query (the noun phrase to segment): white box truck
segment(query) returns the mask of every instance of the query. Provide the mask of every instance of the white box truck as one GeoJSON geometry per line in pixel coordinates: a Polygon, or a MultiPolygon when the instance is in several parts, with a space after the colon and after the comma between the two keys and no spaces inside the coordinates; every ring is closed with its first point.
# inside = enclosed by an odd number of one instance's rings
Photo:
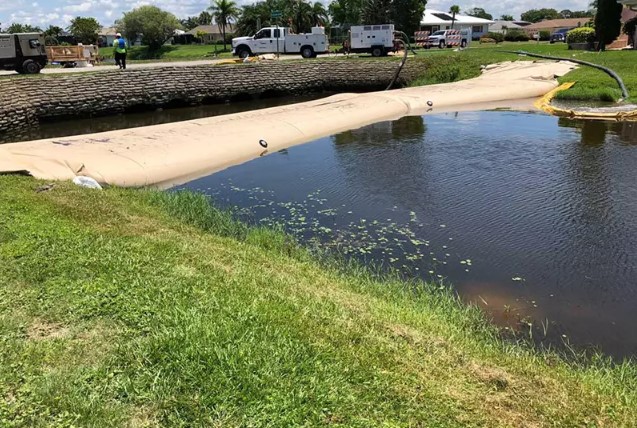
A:
{"type": "Polygon", "coordinates": [[[389,52],[394,50],[394,24],[383,24],[381,25],[372,25],[352,26],[350,29],[349,48],[349,52],[356,53],[370,53],[375,57],[385,56],[389,52]]]}
{"type": "Polygon", "coordinates": [[[243,59],[249,56],[267,53],[296,54],[300,54],[304,58],[314,58],[319,54],[328,52],[328,41],[323,27],[313,27],[311,33],[299,34],[293,34],[288,27],[265,27],[258,31],[254,36],[248,37],[238,37],[232,39],[233,54],[243,59]]]}

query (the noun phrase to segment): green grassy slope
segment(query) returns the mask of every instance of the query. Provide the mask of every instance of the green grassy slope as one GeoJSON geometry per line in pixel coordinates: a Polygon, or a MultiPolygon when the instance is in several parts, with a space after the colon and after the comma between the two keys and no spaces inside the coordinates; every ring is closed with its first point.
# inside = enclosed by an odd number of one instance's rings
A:
{"type": "Polygon", "coordinates": [[[584,364],[567,363],[555,355],[538,353],[523,345],[504,344],[476,309],[467,307],[438,286],[374,280],[360,269],[338,270],[316,262],[279,232],[245,227],[207,205],[205,198],[190,195],[115,189],[93,191],[58,182],[52,190],[37,192],[42,183],[29,178],[0,177],[0,426],[345,426],[349,427],[404,426],[630,426],[637,418],[637,367],[632,363],[613,365],[600,359],[584,364]]]}
{"type": "MultiPolygon", "coordinates": [[[[480,66],[509,60],[524,59],[528,60],[533,58],[515,55],[508,52],[521,50],[538,54],[567,58],[574,58],[606,66],[617,72],[624,81],[631,96],[628,101],[637,103],[637,51],[608,51],[604,53],[568,50],[566,44],[530,43],[517,43],[507,42],[497,45],[490,44],[482,45],[474,42],[469,49],[457,53],[450,49],[444,50],[433,49],[429,50],[418,50],[415,59],[423,64],[424,76],[411,84],[415,86],[430,83],[441,83],[479,76],[480,66]]],[[[574,87],[558,94],[557,98],[592,101],[617,101],[621,96],[621,92],[616,82],[603,72],[587,67],[581,67],[558,79],[562,82],[577,82],[574,87]]]]}

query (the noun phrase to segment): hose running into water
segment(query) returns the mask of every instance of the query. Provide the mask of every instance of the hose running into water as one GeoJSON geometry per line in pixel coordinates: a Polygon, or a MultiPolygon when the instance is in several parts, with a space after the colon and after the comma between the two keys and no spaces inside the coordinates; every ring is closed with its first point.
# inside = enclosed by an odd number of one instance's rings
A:
{"type": "Polygon", "coordinates": [[[409,38],[404,32],[400,31],[395,31],[403,36],[405,45],[405,52],[403,58],[396,71],[391,81],[385,90],[390,90],[395,83],[398,78],[407,59],[408,51],[411,50],[416,56],[416,53],[409,43],[409,38]]]}
{"type": "Polygon", "coordinates": [[[519,50],[517,51],[502,51],[504,52],[511,53],[519,55],[525,55],[531,57],[535,57],[545,59],[554,60],[567,61],[587,66],[598,69],[606,73],[614,79],[616,80],[622,92],[623,99],[629,98],[629,93],[623,81],[619,75],[615,72],[609,68],[596,64],[585,61],[580,60],[571,58],[564,58],[545,55],[531,53],[524,51],[519,50]]]}

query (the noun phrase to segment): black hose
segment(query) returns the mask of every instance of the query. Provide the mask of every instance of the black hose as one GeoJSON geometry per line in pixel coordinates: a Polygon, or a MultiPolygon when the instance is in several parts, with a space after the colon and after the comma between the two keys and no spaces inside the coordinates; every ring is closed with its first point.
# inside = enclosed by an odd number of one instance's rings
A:
{"type": "Polygon", "coordinates": [[[567,61],[587,66],[598,69],[603,71],[616,80],[622,92],[623,99],[629,98],[629,93],[624,83],[621,78],[617,73],[610,69],[606,67],[596,64],[585,61],[575,59],[571,58],[563,58],[537,54],[531,53],[524,51],[502,51],[504,52],[511,53],[519,55],[523,55],[545,59],[567,61]]]}
{"type": "Polygon", "coordinates": [[[416,53],[409,43],[409,38],[404,32],[400,31],[395,32],[401,34],[405,38],[406,42],[404,40],[405,46],[405,52],[403,58],[396,71],[391,81],[385,90],[390,90],[397,80],[407,59],[408,50],[411,50],[415,55],[416,53]]]}

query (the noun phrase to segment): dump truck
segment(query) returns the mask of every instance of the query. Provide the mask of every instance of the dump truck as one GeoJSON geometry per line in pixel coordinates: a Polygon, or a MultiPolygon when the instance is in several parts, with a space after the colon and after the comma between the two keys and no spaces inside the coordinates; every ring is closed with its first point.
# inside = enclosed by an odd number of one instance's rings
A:
{"type": "Polygon", "coordinates": [[[249,56],[268,53],[293,54],[300,54],[304,58],[314,58],[319,54],[328,52],[328,41],[323,27],[312,27],[312,33],[295,34],[287,27],[265,27],[258,31],[254,36],[246,37],[237,37],[232,39],[233,55],[238,56],[243,59],[249,56]]]}
{"type": "Polygon", "coordinates": [[[47,63],[47,54],[45,48],[45,42],[44,35],[39,33],[22,33],[18,34],[0,34],[0,69],[10,70],[14,70],[22,74],[34,74],[39,73],[41,69],[45,67],[47,63]]]}

